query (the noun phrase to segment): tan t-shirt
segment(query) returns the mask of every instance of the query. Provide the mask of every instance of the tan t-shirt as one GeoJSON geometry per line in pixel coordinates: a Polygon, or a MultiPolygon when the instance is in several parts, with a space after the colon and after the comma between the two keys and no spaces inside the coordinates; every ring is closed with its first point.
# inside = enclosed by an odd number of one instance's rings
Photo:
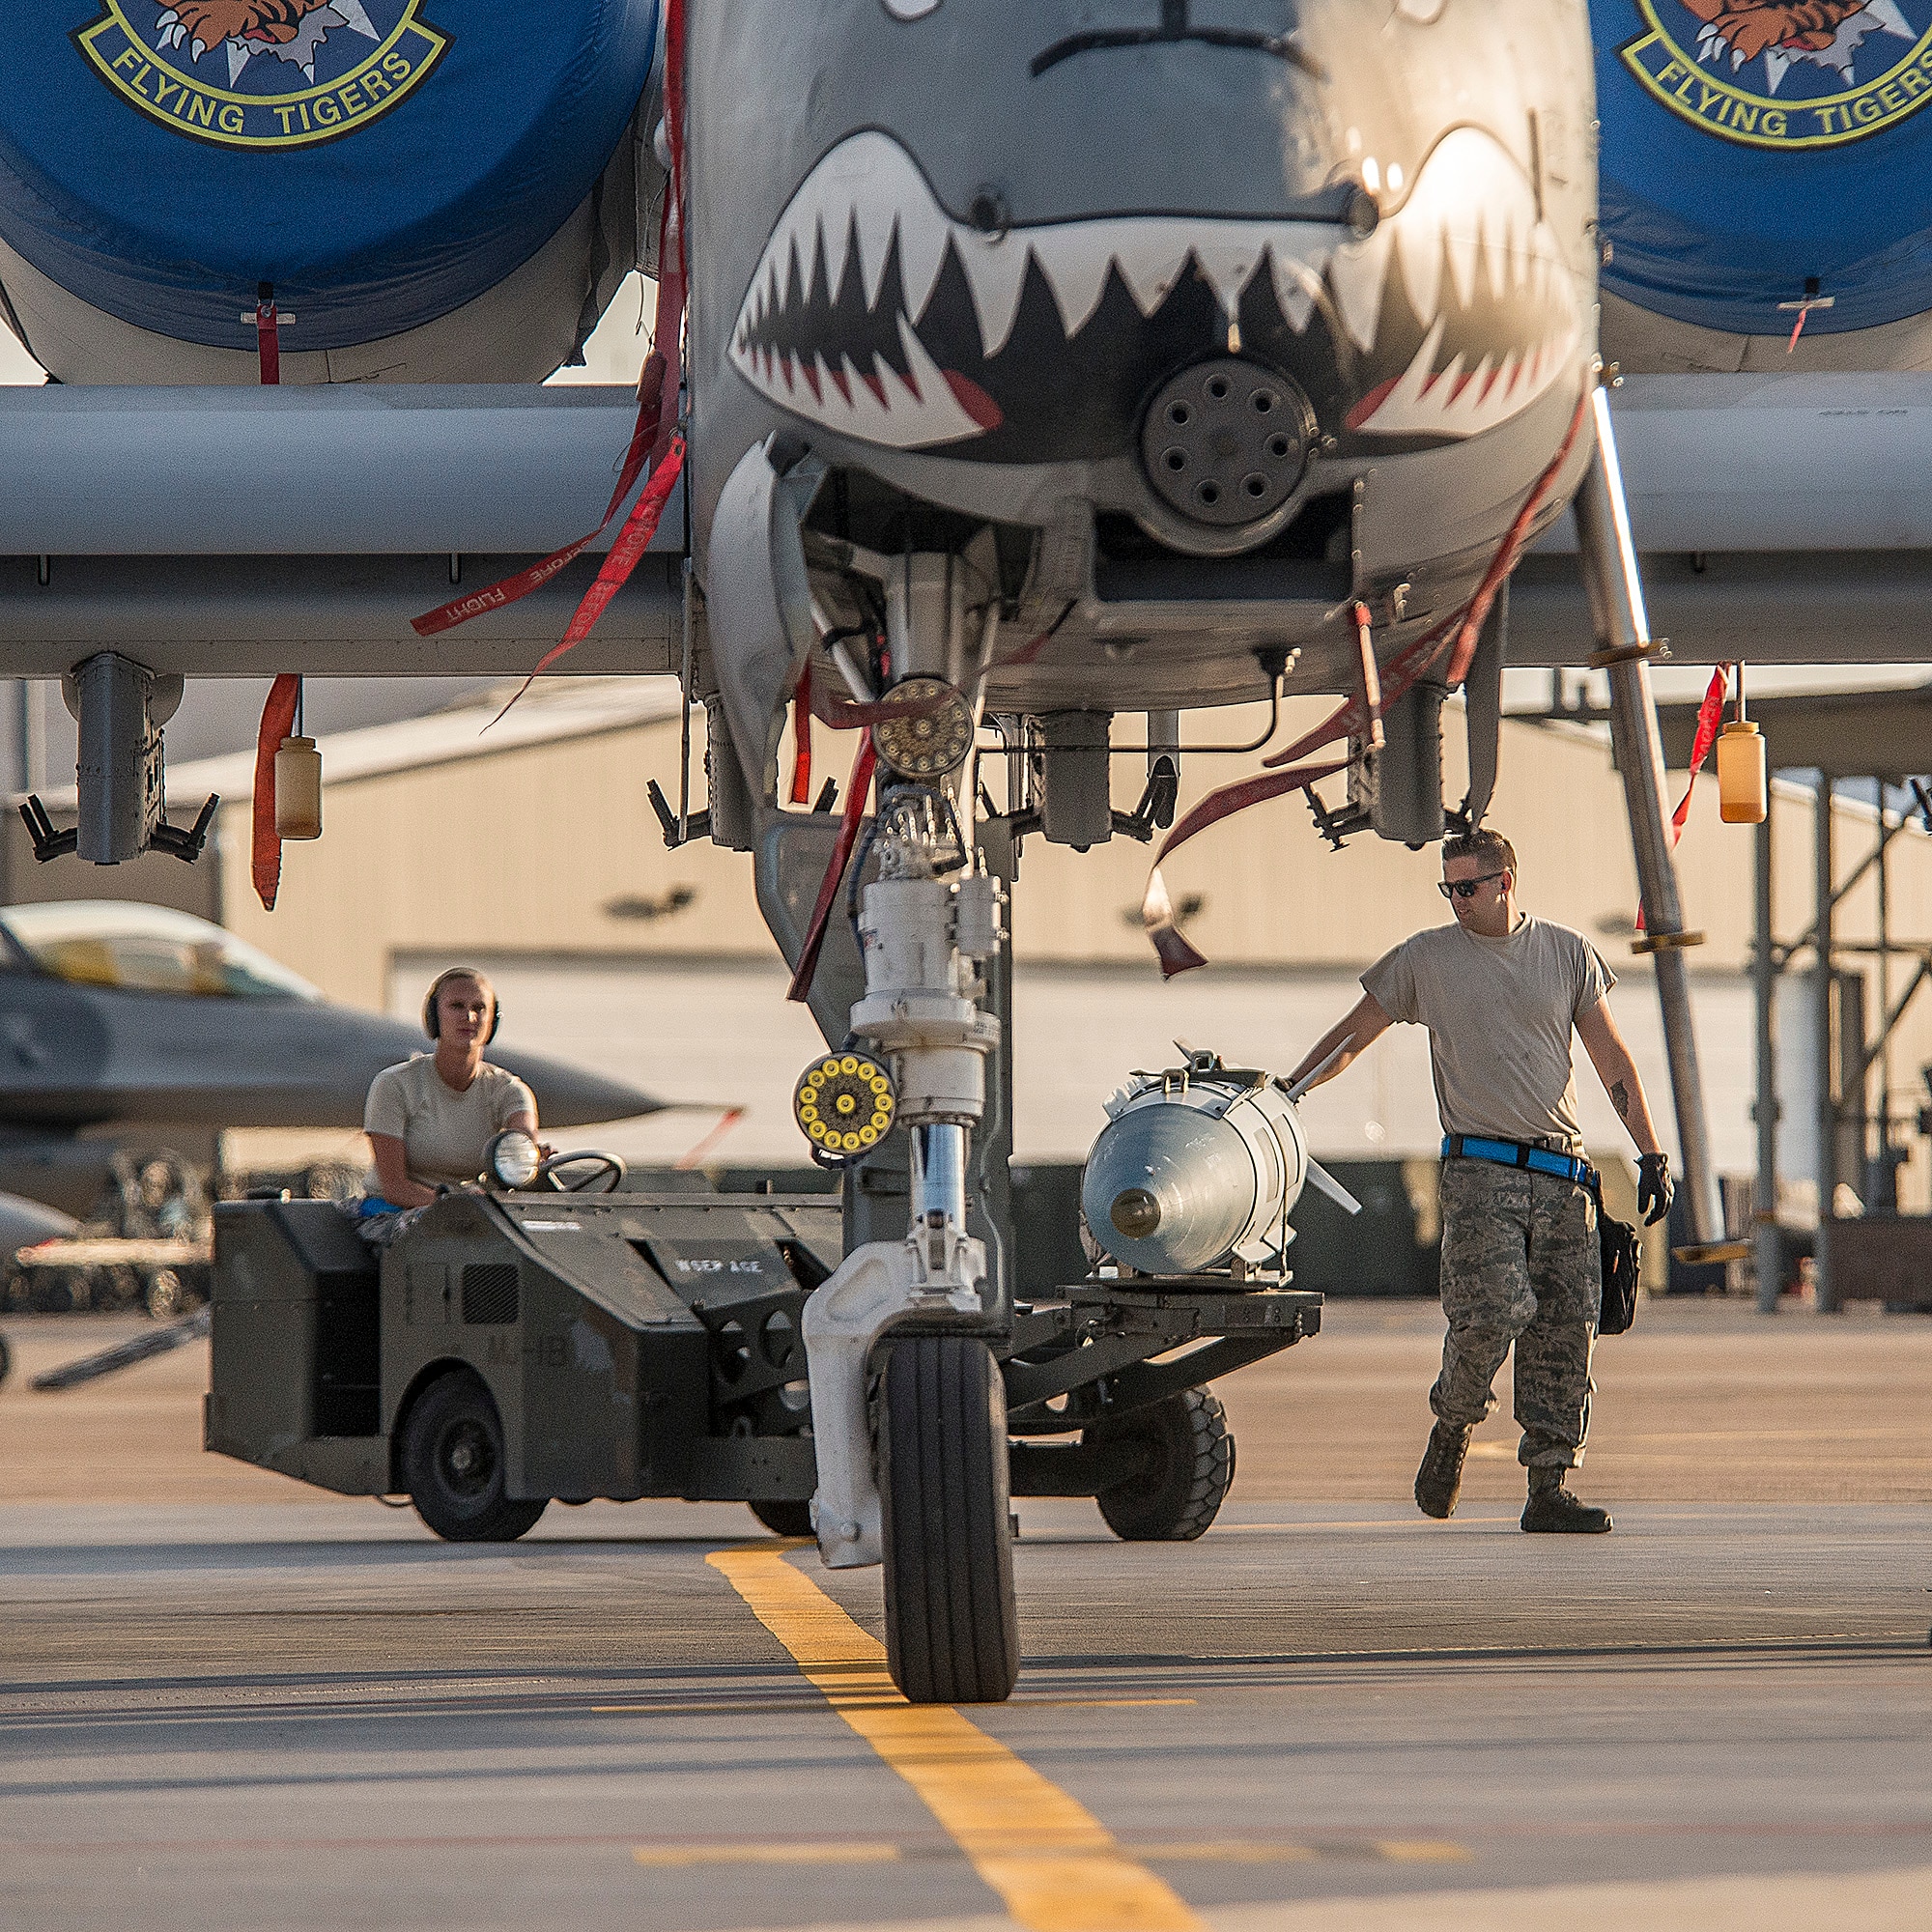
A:
{"type": "Polygon", "coordinates": [[[1508,938],[1490,940],[1455,924],[1420,932],[1388,952],[1363,975],[1360,982],[1395,1021],[1425,1025],[1430,1031],[1433,1073],[1444,1133],[1559,1145],[1571,1152],[1581,1152],[1571,1046],[1572,1029],[1614,985],[1615,978],[1591,942],[1570,928],[1525,915],[1508,938]]]}
{"type": "MultiPolygon", "coordinates": [[[[468,1090],[459,1094],[445,1083],[437,1070],[433,1054],[416,1054],[406,1064],[384,1069],[371,1084],[365,1108],[364,1130],[403,1140],[409,1177],[425,1186],[474,1180],[481,1173],[488,1142],[521,1112],[536,1113],[532,1093],[520,1078],[485,1063],[468,1090]]],[[[367,1184],[371,1195],[381,1195],[381,1182],[372,1170],[367,1184]]]]}

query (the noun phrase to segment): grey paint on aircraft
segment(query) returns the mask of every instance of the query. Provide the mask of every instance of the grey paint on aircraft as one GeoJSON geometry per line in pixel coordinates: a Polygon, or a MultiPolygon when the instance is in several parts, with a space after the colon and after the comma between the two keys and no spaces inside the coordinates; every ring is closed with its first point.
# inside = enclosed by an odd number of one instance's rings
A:
{"type": "MultiPolygon", "coordinates": [[[[307,555],[546,552],[578,539],[601,520],[638,412],[635,395],[625,387],[430,384],[404,386],[340,385],[280,389],[222,387],[140,390],[58,386],[0,389],[0,442],[9,453],[0,474],[0,555],[307,555]]],[[[683,519],[674,504],[662,526],[658,547],[677,549],[683,519]]]]}
{"type": "MultiPolygon", "coordinates": [[[[14,1191],[83,1209],[98,1190],[109,1149],[101,1138],[117,1131],[267,1126],[360,1127],[368,1087],[378,1072],[429,1048],[418,1029],[316,999],[199,995],[71,983],[26,964],[18,954],[0,964],[0,1179],[14,1191]]],[[[545,1126],[564,1127],[648,1115],[665,1103],[628,1084],[542,1056],[493,1047],[489,1059],[530,1084],[545,1126]]]]}
{"type": "MultiPolygon", "coordinates": [[[[957,0],[898,21],[873,0],[804,8],[753,3],[694,13],[689,122],[693,220],[694,531],[702,574],[716,505],[744,450],[778,430],[827,461],[960,515],[1044,527],[1066,500],[1135,524],[1174,555],[1158,590],[1121,602],[1096,593],[1091,553],[1079,568],[1075,609],[1039,660],[995,670],[988,708],[1188,706],[1262,695],[1256,647],[1305,646],[1297,687],[1329,688],[1346,674],[1337,602],[1408,584],[1407,613],[1378,628],[1388,651],[1467,595],[1568,423],[1594,352],[1594,169],[1587,137],[1591,58],[1583,7],[1520,0],[1421,17],[1364,0],[1214,8],[1211,25],[1281,45],[1219,45],[1195,33],[1158,35],[1159,9],[957,0]],[[1299,485],[1270,516],[1241,528],[1184,517],[1151,486],[1140,460],[1146,398],[1178,369],[1231,351],[1312,412],[1318,441],[1299,485]],[[1239,561],[1322,495],[1347,497],[1360,483],[1356,567],[1301,593],[1239,561]],[[1074,46],[1094,32],[1153,43],[1074,46]]],[[[1588,455],[1580,442],[1550,499],[1552,517],[1588,455]]],[[[733,639],[718,637],[720,672],[729,684],[733,639]]]]}
{"type": "MultiPolygon", "coordinates": [[[[418,677],[455,672],[519,678],[557,641],[603,559],[582,555],[522,601],[483,612],[453,633],[424,639],[412,628],[412,617],[540,560],[535,554],[459,554],[454,585],[448,554],[59,556],[50,559],[43,586],[33,554],[0,558],[0,644],[8,672],[55,678],[109,639],[154,669],[194,675],[271,677],[298,662],[313,675],[418,677]]],[[[586,639],[558,664],[556,675],[673,671],[680,661],[681,558],[647,554],[586,639]]]]}

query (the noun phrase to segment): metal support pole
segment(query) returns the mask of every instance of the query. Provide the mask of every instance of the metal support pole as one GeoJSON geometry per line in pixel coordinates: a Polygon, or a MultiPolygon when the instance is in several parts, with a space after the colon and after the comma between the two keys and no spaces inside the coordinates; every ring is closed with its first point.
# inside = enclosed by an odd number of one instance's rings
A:
{"type": "MultiPolygon", "coordinates": [[[[1692,1251],[1720,1246],[1722,1225],[1710,1155],[1684,951],[1703,938],[1685,929],[1671,843],[1665,818],[1665,776],[1661,737],[1648,668],[1651,640],[1605,389],[1597,389],[1594,396],[1595,452],[1574,504],[1582,571],[1598,650],[1595,661],[1607,669],[1610,687],[1612,742],[1623,781],[1645,923],[1645,937],[1637,945],[1653,958],[1671,1080],[1680,1151],[1681,1193],[1692,1251]]],[[[1686,1251],[1685,1259],[1717,1260],[1724,1255],[1686,1251]]]]}
{"type": "MultiPolygon", "coordinates": [[[[1014,1140],[1013,1071],[1015,1053],[1012,1008],[1013,986],[1012,938],[1009,921],[997,953],[982,964],[987,986],[986,1005],[1000,1024],[1000,1041],[987,1063],[987,1112],[973,1142],[980,1168],[977,1205],[979,1225],[968,1228],[987,1243],[989,1308],[1001,1329],[1010,1325],[1018,1256],[1011,1204],[1010,1165],[1014,1140]]],[[[1005,878],[1010,907],[1012,880],[1005,878]]]]}
{"type": "Polygon", "coordinates": [[[1757,1311],[1763,1314],[1776,1314],[1781,1286],[1782,1244],[1777,1216],[1777,1129],[1779,1109],[1776,1060],[1776,971],[1774,952],[1773,819],[1769,812],[1754,830],[1754,921],[1753,981],[1756,1026],[1756,1179],[1754,1208],[1754,1231],[1757,1311]]]}
{"type": "Polygon", "coordinates": [[[15,701],[14,760],[15,771],[14,785],[18,791],[31,792],[42,788],[33,769],[32,733],[32,707],[35,701],[35,691],[27,679],[19,678],[12,681],[15,701]]]}
{"type": "Polygon", "coordinates": [[[1814,888],[1817,906],[1813,1014],[1813,1054],[1816,1084],[1818,1228],[1814,1250],[1815,1305],[1822,1311],[1834,1307],[1830,1234],[1838,1179],[1838,1111],[1834,1097],[1836,1068],[1833,1047],[1833,781],[1830,774],[1821,772],[1816,795],[1814,828],[1814,888]]]}

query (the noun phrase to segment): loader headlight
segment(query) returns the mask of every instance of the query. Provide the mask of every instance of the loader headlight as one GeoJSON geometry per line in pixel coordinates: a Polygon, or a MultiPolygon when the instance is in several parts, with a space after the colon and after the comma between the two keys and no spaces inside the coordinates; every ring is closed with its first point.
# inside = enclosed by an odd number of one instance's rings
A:
{"type": "Polygon", "coordinates": [[[536,1178],[542,1158],[538,1145],[530,1135],[521,1130],[512,1128],[497,1135],[488,1146],[485,1162],[486,1172],[504,1188],[514,1190],[527,1187],[536,1178]]]}

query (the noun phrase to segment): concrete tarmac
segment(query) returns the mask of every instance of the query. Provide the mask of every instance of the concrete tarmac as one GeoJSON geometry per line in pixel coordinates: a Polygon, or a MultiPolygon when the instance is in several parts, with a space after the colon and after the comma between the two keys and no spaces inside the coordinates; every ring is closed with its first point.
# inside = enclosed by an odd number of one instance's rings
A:
{"type": "Polygon", "coordinates": [[[1408,1499],[1439,1316],[1359,1304],[1331,1307],[1325,1335],[1222,1384],[1241,1443],[1236,1491],[1214,1529],[1193,1546],[1121,1546],[1083,1502],[1022,1502],[1017,1563],[1026,1665],[1017,1697],[925,1731],[859,1675],[841,1691],[813,1657],[882,1634],[877,1572],[831,1574],[724,1505],[558,1506],[519,1545],[441,1546],[408,1512],[328,1497],[195,1451],[205,1350],[189,1350],[67,1397],[32,1395],[25,1376],[121,1332],[109,1321],[9,1322],[17,1370],[0,1399],[0,1922],[21,1928],[620,1927],[664,1932],[841,1926],[1097,1931],[1396,1932],[1396,1928],[1921,1928],[1932,1920],[1932,1465],[1925,1437],[1932,1321],[1753,1318],[1734,1308],[1646,1307],[1636,1332],[1601,1346],[1595,1446],[1577,1487],[1617,1510],[1611,1538],[1525,1539],[1505,1415],[1486,1427],[1458,1518],[1431,1524],[1408,1499]],[[789,1568],[805,1621],[759,1607],[734,1548],[789,1568]]]}

